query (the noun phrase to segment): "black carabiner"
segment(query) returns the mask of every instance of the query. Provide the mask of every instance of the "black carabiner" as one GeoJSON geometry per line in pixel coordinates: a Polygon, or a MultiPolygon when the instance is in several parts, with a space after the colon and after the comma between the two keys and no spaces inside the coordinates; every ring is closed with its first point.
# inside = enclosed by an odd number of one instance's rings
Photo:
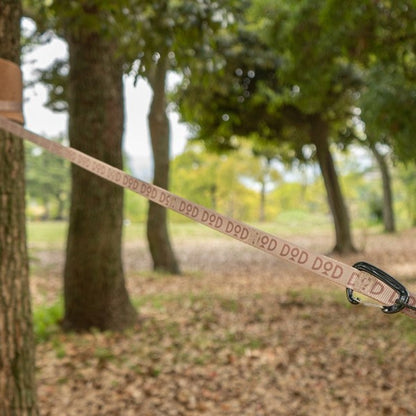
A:
{"type": "MultiPolygon", "coordinates": [[[[383,313],[389,314],[393,314],[399,312],[406,307],[409,299],[409,295],[406,288],[399,282],[391,276],[382,270],[368,263],[364,262],[358,262],[353,265],[353,267],[361,271],[363,271],[375,277],[396,291],[399,295],[394,304],[389,306],[382,306],[381,309],[383,313]]],[[[356,305],[361,303],[360,299],[353,296],[353,289],[346,288],[346,295],[349,302],[356,305]]]]}

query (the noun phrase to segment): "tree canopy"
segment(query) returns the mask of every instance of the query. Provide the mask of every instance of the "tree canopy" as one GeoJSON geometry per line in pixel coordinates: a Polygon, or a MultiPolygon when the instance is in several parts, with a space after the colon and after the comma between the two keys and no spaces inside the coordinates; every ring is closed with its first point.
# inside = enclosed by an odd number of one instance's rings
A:
{"type": "MultiPolygon", "coordinates": [[[[98,2],[73,2],[68,7],[61,2],[37,2],[26,0],[27,14],[35,17],[42,32],[51,27],[59,34],[65,21],[70,21],[83,10],[98,7],[105,23],[102,35],[117,39],[124,71],[137,77],[144,77],[155,88],[155,68],[163,62],[165,71],[178,71],[182,80],[174,95],[165,95],[166,103],[173,103],[183,119],[191,126],[194,138],[203,140],[207,149],[223,152],[241,148],[247,138],[254,148],[273,146],[277,156],[283,162],[300,163],[318,160],[317,133],[326,136],[326,155],[331,154],[334,144],[345,150],[356,137],[359,143],[373,147],[378,143],[388,144],[394,151],[395,157],[409,162],[415,160],[412,133],[415,127],[411,113],[415,98],[415,6],[412,1],[392,2],[385,0],[367,0],[342,3],[332,0],[302,0],[295,2],[280,0],[237,1],[233,0],[211,1],[159,0],[155,3],[141,0],[126,0],[98,2]]],[[[65,64],[59,63],[43,80],[50,82],[67,71],[65,64]]],[[[67,88],[62,81],[58,89],[51,89],[51,96],[59,108],[64,108],[58,97],[67,88]]],[[[87,21],[76,20],[75,26],[83,24],[92,27],[98,24],[90,15],[87,21]]],[[[327,177],[334,176],[335,169],[327,177]]]]}

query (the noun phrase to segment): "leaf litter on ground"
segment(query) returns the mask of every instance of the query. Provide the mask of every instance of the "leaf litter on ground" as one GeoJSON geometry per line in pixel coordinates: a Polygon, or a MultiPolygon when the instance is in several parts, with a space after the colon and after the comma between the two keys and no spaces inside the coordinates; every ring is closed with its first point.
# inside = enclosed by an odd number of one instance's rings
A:
{"type": "MultiPolygon", "coordinates": [[[[250,248],[229,240],[183,240],[176,249],[185,273],[182,277],[149,273],[151,263],[142,242],[125,246],[125,261],[129,291],[140,312],[140,320],[135,327],[123,333],[97,332],[82,334],[62,333],[56,327],[37,344],[37,371],[40,415],[215,415],[416,415],[414,397],[416,390],[416,341],[415,322],[404,316],[387,316],[372,308],[354,307],[348,304],[342,290],[319,278],[250,248]]],[[[416,238],[416,229],[398,234],[367,236],[365,252],[341,260],[351,264],[364,258],[393,274],[411,289],[415,289],[416,259],[413,249],[416,238]]],[[[60,302],[63,253],[48,250],[38,253],[41,259],[31,282],[35,309],[45,305],[60,302]]],[[[331,243],[329,239],[303,236],[297,239],[307,248],[320,252],[331,243]]]]}

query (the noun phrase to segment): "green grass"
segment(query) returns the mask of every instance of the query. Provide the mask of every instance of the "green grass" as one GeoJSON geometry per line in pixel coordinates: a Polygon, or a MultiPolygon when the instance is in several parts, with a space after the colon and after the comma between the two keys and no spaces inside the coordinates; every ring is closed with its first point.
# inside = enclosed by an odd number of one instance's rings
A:
{"type": "MultiPolygon", "coordinates": [[[[65,246],[68,225],[67,222],[41,221],[27,222],[28,242],[30,246],[34,246],[38,248],[50,249],[55,248],[61,248],[65,246]]],[[[221,237],[221,234],[202,225],[196,223],[189,221],[177,223],[172,223],[169,225],[172,236],[176,238],[187,238],[196,237],[204,238],[208,236],[212,238],[217,237],[221,237]]],[[[125,242],[130,242],[145,239],[146,233],[146,225],[143,223],[131,223],[125,225],[123,231],[123,238],[125,242]]]]}
{"type": "Polygon", "coordinates": [[[36,307],[33,312],[33,319],[35,339],[37,343],[48,341],[52,336],[60,331],[60,321],[62,320],[64,311],[63,300],[62,298],[51,305],[41,305],[36,307]]]}
{"type": "MultiPolygon", "coordinates": [[[[222,234],[196,222],[187,219],[180,222],[173,222],[169,223],[169,230],[172,237],[177,239],[188,238],[225,238],[222,234]]],[[[143,223],[133,223],[124,226],[124,241],[134,241],[138,239],[144,239],[146,235],[146,225],[143,223]]]]}
{"type": "Polygon", "coordinates": [[[27,228],[28,240],[29,246],[35,246],[41,248],[62,248],[65,244],[68,225],[67,222],[61,221],[39,221],[35,222],[27,222],[27,228]]]}
{"type": "MultiPolygon", "coordinates": [[[[321,214],[310,214],[299,210],[282,213],[278,216],[274,222],[262,223],[247,223],[264,231],[286,236],[300,234],[306,234],[328,232],[332,232],[332,227],[331,220],[328,216],[321,214]]],[[[59,249],[65,247],[68,223],[63,221],[32,221],[27,222],[28,240],[30,247],[50,249],[55,248],[59,249]]],[[[172,237],[177,239],[186,238],[228,238],[222,234],[205,226],[184,218],[181,222],[169,222],[170,233],[172,237]]],[[[132,242],[145,239],[146,233],[146,223],[129,223],[124,226],[124,231],[123,238],[125,242],[132,242]]]]}
{"type": "MultiPolygon", "coordinates": [[[[273,222],[260,223],[252,222],[247,222],[248,224],[267,232],[288,238],[297,235],[330,234],[334,232],[332,221],[330,215],[319,213],[311,213],[301,210],[293,210],[280,213],[273,222]]],[[[43,248],[61,248],[65,247],[67,230],[68,226],[67,222],[39,221],[35,222],[28,222],[28,239],[30,247],[43,248]]],[[[180,221],[169,223],[169,228],[172,238],[180,239],[197,238],[208,238],[215,239],[228,237],[214,230],[186,218],[181,217],[180,221]]],[[[123,240],[126,242],[132,242],[146,239],[146,225],[143,221],[142,223],[126,223],[123,232],[123,240]]],[[[365,225],[365,230],[379,231],[379,227],[372,227],[365,225]]],[[[353,228],[363,230],[363,224],[356,223],[353,228]]]]}

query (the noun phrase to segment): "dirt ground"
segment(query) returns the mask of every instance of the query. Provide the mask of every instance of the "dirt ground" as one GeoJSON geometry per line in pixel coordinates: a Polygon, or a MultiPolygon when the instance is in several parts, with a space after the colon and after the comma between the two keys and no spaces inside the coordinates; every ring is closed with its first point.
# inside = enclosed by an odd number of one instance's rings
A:
{"type": "MultiPolygon", "coordinates": [[[[416,415],[416,324],[405,316],[382,314],[378,309],[349,305],[339,287],[247,246],[226,238],[194,238],[175,241],[175,248],[184,272],[182,276],[166,276],[150,272],[150,261],[144,241],[125,246],[125,270],[129,292],[142,317],[135,328],[124,333],[63,334],[58,331],[37,346],[38,393],[41,415],[156,415],[345,415],[416,415]]],[[[395,235],[369,235],[357,237],[357,245],[365,251],[341,260],[351,264],[359,260],[371,261],[400,280],[412,291],[416,291],[416,229],[395,235]]],[[[36,250],[32,255],[35,266],[31,282],[34,306],[55,303],[61,290],[62,251],[36,250]]],[[[332,244],[329,236],[298,236],[293,241],[316,252],[325,252],[332,244]]]]}

